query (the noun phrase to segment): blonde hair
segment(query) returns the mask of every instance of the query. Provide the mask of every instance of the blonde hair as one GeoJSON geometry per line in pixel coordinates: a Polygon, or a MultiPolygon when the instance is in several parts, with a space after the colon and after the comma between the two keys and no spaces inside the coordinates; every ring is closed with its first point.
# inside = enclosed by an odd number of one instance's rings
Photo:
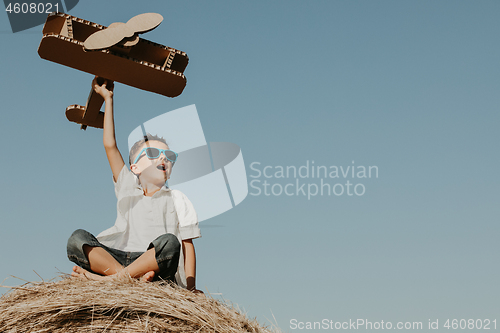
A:
{"type": "Polygon", "coordinates": [[[149,133],[147,133],[142,139],[138,141],[131,147],[129,155],[129,164],[131,165],[133,159],[137,156],[135,156],[139,151],[143,144],[149,141],[157,141],[163,143],[168,146],[168,145],[165,139],[156,135],[153,135],[149,133]]]}

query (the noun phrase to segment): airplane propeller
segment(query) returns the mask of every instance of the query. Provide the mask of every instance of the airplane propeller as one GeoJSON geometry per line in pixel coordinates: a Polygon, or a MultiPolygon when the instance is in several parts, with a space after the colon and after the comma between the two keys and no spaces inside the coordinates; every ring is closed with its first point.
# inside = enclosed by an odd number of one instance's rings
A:
{"type": "Polygon", "coordinates": [[[124,39],[128,40],[126,46],[130,46],[135,45],[138,41],[138,34],[148,32],[154,29],[163,21],[163,17],[159,14],[155,13],[145,13],[132,17],[127,23],[117,22],[112,24],[107,28],[96,32],[89,36],[84,42],[84,48],[87,50],[98,50],[108,48],[120,43],[124,39]]]}

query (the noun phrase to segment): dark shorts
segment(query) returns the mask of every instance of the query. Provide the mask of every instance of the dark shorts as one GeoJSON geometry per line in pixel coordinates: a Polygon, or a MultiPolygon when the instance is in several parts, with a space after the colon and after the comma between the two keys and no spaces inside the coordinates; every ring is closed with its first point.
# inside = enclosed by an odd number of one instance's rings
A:
{"type": "MultiPolygon", "coordinates": [[[[104,249],[115,258],[117,262],[126,267],[140,257],[145,252],[127,252],[107,247],[99,242],[92,234],[82,229],[78,229],[69,237],[67,245],[67,254],[70,261],[87,270],[91,271],[89,262],[83,250],[83,245],[87,245],[93,247],[100,247],[104,249]]],[[[148,250],[154,247],[156,260],[159,268],[159,273],[155,275],[155,280],[163,279],[175,283],[175,274],[177,270],[180,254],[180,250],[181,246],[179,241],[175,235],[167,233],[158,237],[150,243],[148,250]]]]}

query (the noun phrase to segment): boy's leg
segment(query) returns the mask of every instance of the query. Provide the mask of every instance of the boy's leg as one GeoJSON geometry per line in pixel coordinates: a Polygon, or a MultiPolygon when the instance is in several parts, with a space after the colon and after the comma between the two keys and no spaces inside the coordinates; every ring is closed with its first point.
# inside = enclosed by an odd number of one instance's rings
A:
{"type": "Polygon", "coordinates": [[[131,277],[137,277],[144,276],[143,280],[151,281],[155,277],[175,282],[175,274],[177,270],[180,254],[180,250],[181,246],[176,236],[172,234],[164,234],[155,239],[150,245],[148,250],[139,257],[128,266],[126,268],[131,277]]]}
{"type": "Polygon", "coordinates": [[[145,281],[152,281],[156,274],[160,271],[155,258],[155,249],[150,249],[141,255],[129,265],[124,270],[133,278],[140,278],[145,281]]]}
{"type": "Polygon", "coordinates": [[[157,277],[167,281],[171,281],[175,283],[175,275],[177,271],[179,263],[181,251],[181,245],[178,239],[175,235],[171,234],[164,234],[155,239],[150,245],[150,249],[155,251],[155,257],[159,270],[157,277]]]}
{"type": "Polygon", "coordinates": [[[123,270],[123,266],[107,251],[102,246],[94,236],[86,231],[78,228],[69,238],[67,246],[67,253],[69,259],[81,267],[74,267],[74,272],[78,274],[85,274],[84,270],[97,273],[103,275],[111,275],[123,270]]]}
{"type": "Polygon", "coordinates": [[[90,265],[90,269],[94,272],[106,276],[115,274],[123,270],[124,267],[109,253],[105,249],[101,247],[95,247],[87,245],[83,245],[83,249],[89,261],[90,265]]]}

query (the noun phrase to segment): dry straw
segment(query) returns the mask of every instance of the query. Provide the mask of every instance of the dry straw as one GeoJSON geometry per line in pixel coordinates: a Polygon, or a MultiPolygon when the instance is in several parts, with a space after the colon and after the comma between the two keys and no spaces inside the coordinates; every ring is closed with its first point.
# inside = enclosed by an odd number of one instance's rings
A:
{"type": "Polygon", "coordinates": [[[212,298],[190,292],[184,289],[159,282],[147,283],[128,278],[112,281],[88,281],[71,278],[66,278],[57,282],[42,282],[30,283],[17,287],[0,297],[0,332],[5,333],[38,332],[65,333],[79,332],[77,333],[117,332],[129,333],[146,332],[272,332],[267,328],[263,327],[255,320],[250,320],[243,314],[226,304],[212,298]]]}

